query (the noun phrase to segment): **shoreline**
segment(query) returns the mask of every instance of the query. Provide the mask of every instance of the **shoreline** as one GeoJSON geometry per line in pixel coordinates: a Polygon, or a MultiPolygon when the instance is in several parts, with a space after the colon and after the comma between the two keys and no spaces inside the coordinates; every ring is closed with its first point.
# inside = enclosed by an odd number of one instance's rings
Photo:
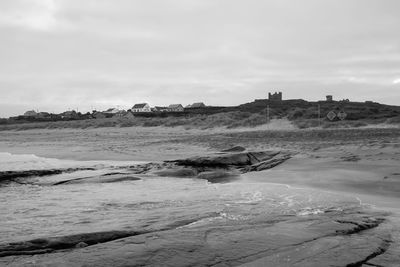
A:
{"type": "MultiPolygon", "coordinates": [[[[0,143],[0,151],[9,148],[56,156],[56,164],[65,161],[61,157],[85,160],[95,154],[116,163],[126,157],[133,161],[138,158],[160,163],[147,166],[117,169],[109,168],[32,179],[35,191],[29,191],[29,185],[14,185],[11,193],[3,186],[4,192],[10,195],[5,199],[14,205],[13,193],[28,198],[19,203],[18,216],[24,220],[29,215],[47,221],[48,216],[59,220],[49,232],[40,226],[38,236],[44,245],[39,247],[29,233],[22,233],[18,240],[23,243],[1,244],[5,256],[0,258],[0,262],[12,266],[29,265],[33,257],[36,265],[81,266],[85,264],[123,266],[132,261],[145,265],[160,265],[159,257],[163,258],[162,263],[177,266],[216,264],[215,257],[228,264],[251,266],[285,266],[290,259],[302,261],[308,266],[324,266],[319,263],[339,263],[343,266],[359,262],[369,263],[384,262],[395,263],[399,261],[400,237],[398,200],[400,196],[399,165],[400,158],[398,130],[352,130],[346,131],[328,130],[300,132],[272,132],[261,131],[232,133],[178,132],[151,132],[136,128],[134,132],[113,130],[101,131],[41,131],[21,132],[0,143]],[[221,150],[243,145],[249,151],[265,151],[271,155],[291,155],[265,171],[242,173],[240,178],[212,184],[206,180],[200,180],[200,175],[194,167],[190,178],[173,178],[173,172],[168,172],[174,159],[180,159],[188,174],[191,156],[221,156],[221,150]],[[51,204],[49,212],[37,206],[47,201],[51,204]],[[60,206],[69,219],[54,216],[60,210],[60,206]],[[32,204],[33,208],[26,208],[26,201],[32,204]],[[25,253],[35,255],[19,255],[25,253]]],[[[12,236],[15,223],[10,221],[8,234],[12,236]]],[[[22,229],[29,230],[29,225],[21,224],[22,229]]],[[[208,172],[199,165],[199,172],[208,172]]],[[[47,159],[39,158],[39,162],[44,163],[47,159]]],[[[84,163],[73,159],[74,164],[84,163]]]]}

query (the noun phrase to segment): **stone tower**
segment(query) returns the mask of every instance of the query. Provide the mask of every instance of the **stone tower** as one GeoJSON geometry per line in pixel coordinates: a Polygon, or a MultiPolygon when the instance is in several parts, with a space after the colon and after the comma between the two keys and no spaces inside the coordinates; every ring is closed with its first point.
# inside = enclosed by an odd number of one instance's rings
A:
{"type": "Polygon", "coordinates": [[[274,94],[269,93],[268,96],[268,100],[271,101],[282,101],[282,92],[277,93],[276,91],[274,94]]]}

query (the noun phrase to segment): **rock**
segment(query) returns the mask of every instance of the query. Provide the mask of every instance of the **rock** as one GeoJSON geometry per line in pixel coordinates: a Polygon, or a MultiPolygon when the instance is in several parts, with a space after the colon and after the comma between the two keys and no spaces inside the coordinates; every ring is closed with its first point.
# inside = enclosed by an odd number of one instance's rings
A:
{"type": "Polygon", "coordinates": [[[153,172],[153,174],[163,177],[194,177],[197,175],[197,171],[193,169],[189,168],[180,168],[178,169],[165,169],[158,171],[153,172]]]}
{"type": "Polygon", "coordinates": [[[248,153],[249,155],[253,160],[253,162],[261,162],[266,160],[271,159],[276,156],[283,153],[284,152],[278,151],[261,151],[259,152],[250,152],[248,153]]]}
{"type": "Polygon", "coordinates": [[[46,176],[55,175],[63,173],[71,173],[76,171],[89,170],[96,170],[93,168],[69,168],[65,169],[58,169],[36,170],[14,171],[1,171],[0,174],[0,182],[12,180],[17,178],[38,177],[46,176]]]}
{"type": "Polygon", "coordinates": [[[240,173],[234,171],[217,170],[213,171],[207,171],[199,173],[200,174],[196,178],[208,180],[209,182],[214,183],[228,182],[232,180],[237,179],[240,175],[240,173]]]}
{"type": "Polygon", "coordinates": [[[127,181],[134,181],[141,180],[141,178],[129,175],[128,175],[112,174],[114,175],[99,176],[80,178],[62,181],[53,184],[53,185],[72,184],[93,183],[109,183],[127,181]]]}
{"type": "Polygon", "coordinates": [[[178,165],[189,167],[216,168],[240,167],[254,164],[271,158],[280,153],[275,151],[263,151],[261,152],[253,152],[243,153],[227,154],[212,156],[200,157],[196,157],[180,160],[171,161],[178,165]]]}
{"type": "Polygon", "coordinates": [[[88,244],[84,242],[80,242],[74,246],[77,248],[83,248],[88,246],[88,244]]]}
{"type": "Polygon", "coordinates": [[[110,183],[126,181],[136,181],[141,180],[141,178],[133,176],[122,176],[118,175],[115,177],[101,177],[101,179],[99,179],[98,183],[110,183]]]}
{"type": "Polygon", "coordinates": [[[218,168],[218,167],[222,168],[230,166],[242,166],[250,164],[250,160],[247,153],[242,153],[238,154],[233,154],[217,156],[205,157],[197,157],[181,160],[174,161],[178,165],[194,167],[218,168]]]}
{"type": "Polygon", "coordinates": [[[210,212],[201,215],[195,214],[180,218],[176,218],[176,221],[166,223],[146,229],[128,230],[119,230],[99,232],[75,234],[73,235],[41,238],[25,241],[4,244],[0,244],[0,257],[4,257],[22,255],[31,255],[48,253],[61,250],[76,248],[84,248],[92,245],[96,245],[130,237],[139,236],[147,234],[179,229],[179,228],[207,218],[213,218],[219,214],[214,212],[210,212]]]}
{"type": "Polygon", "coordinates": [[[227,152],[225,153],[230,152],[242,152],[246,150],[247,149],[241,146],[234,146],[234,147],[224,150],[220,151],[223,152],[227,152]]]}
{"type": "MultiPolygon", "coordinates": [[[[35,266],[62,266],[66,265],[75,266],[234,266],[292,266],[296,267],[313,266],[398,266],[398,251],[392,240],[393,231],[397,226],[392,227],[384,222],[378,225],[369,222],[381,221],[379,214],[369,214],[358,209],[334,213],[326,213],[322,215],[308,218],[291,216],[270,217],[267,213],[263,213],[257,218],[250,220],[217,220],[212,223],[202,220],[207,218],[216,219],[220,213],[210,213],[203,216],[194,215],[177,218],[176,222],[156,229],[156,231],[138,233],[123,238],[106,240],[92,239],[88,236],[78,236],[75,241],[84,242],[90,245],[97,244],[84,250],[76,249],[65,250],[61,245],[48,255],[35,255],[35,257],[10,257],[0,258],[0,266],[32,266],[32,258],[35,266]],[[352,234],[338,230],[347,228],[351,229],[355,224],[370,225],[365,230],[352,234]],[[91,243],[84,241],[91,239],[91,243]]],[[[34,252],[13,247],[14,251],[10,255],[18,255],[34,252]]],[[[43,248],[39,248],[35,254],[43,254],[43,248]]],[[[68,240],[72,236],[63,238],[68,240]]],[[[97,237],[102,236],[98,232],[97,237]]]]}
{"type": "Polygon", "coordinates": [[[252,165],[245,170],[247,171],[260,171],[270,169],[276,166],[281,164],[287,160],[291,158],[292,157],[288,154],[281,154],[283,155],[279,155],[271,159],[263,161],[260,162],[252,165]]]}
{"type": "Polygon", "coordinates": [[[48,250],[55,250],[66,249],[70,248],[87,246],[95,244],[107,242],[118,239],[145,233],[146,232],[128,231],[110,231],[106,232],[100,232],[77,234],[68,236],[52,237],[46,238],[42,238],[26,241],[11,243],[3,245],[0,245],[0,256],[21,255],[21,252],[26,252],[30,254],[30,255],[43,253],[43,251],[48,250]]]}

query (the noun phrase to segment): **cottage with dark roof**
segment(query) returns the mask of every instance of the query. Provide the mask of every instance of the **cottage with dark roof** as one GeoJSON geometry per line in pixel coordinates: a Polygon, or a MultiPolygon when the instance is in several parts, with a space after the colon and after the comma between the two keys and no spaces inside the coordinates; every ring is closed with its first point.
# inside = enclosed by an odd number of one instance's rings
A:
{"type": "Polygon", "coordinates": [[[194,103],[185,107],[186,108],[202,108],[207,106],[202,102],[197,102],[195,103],[194,103]]]}
{"type": "Polygon", "coordinates": [[[168,106],[168,111],[173,112],[183,112],[184,110],[183,106],[180,104],[172,104],[168,106]]]}

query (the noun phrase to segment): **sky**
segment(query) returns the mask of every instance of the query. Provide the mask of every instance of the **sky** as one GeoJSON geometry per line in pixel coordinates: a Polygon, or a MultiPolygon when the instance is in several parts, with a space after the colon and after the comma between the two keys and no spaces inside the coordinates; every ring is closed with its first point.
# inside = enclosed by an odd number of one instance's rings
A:
{"type": "Polygon", "coordinates": [[[400,106],[400,1],[394,0],[149,0],[0,0],[0,117],[14,116],[31,109],[50,112],[60,112],[73,109],[83,112],[117,107],[127,109],[136,103],[147,102],[151,105],[186,104],[201,101],[209,105],[236,105],[267,97],[268,92],[283,91],[283,99],[323,100],[328,93],[338,100],[346,98],[356,101],[370,100],[400,106]]]}

